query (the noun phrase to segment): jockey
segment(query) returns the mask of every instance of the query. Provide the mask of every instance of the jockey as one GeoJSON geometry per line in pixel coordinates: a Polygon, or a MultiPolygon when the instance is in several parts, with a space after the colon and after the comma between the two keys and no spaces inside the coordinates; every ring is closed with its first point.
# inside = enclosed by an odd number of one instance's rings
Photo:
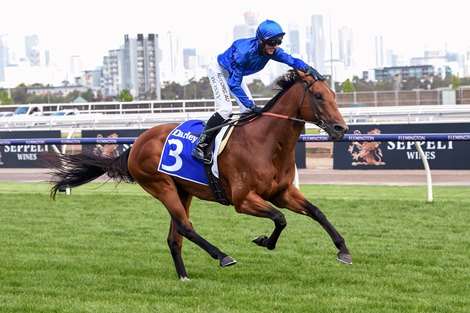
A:
{"type": "Polygon", "coordinates": [[[240,39],[235,41],[226,51],[217,57],[217,62],[208,67],[208,76],[214,95],[216,107],[216,112],[208,120],[197,144],[191,152],[192,156],[206,163],[210,163],[213,155],[205,153],[205,149],[211,140],[216,131],[206,131],[220,125],[232,115],[232,104],[230,96],[234,97],[238,104],[242,113],[250,110],[257,114],[261,113],[262,107],[256,106],[253,100],[250,92],[246,84],[243,80],[244,76],[256,73],[263,69],[269,60],[280,62],[302,71],[319,79],[324,79],[316,70],[301,60],[293,57],[279,47],[285,34],[280,25],[274,21],[270,20],[266,20],[259,25],[256,32],[256,37],[240,39]]]}

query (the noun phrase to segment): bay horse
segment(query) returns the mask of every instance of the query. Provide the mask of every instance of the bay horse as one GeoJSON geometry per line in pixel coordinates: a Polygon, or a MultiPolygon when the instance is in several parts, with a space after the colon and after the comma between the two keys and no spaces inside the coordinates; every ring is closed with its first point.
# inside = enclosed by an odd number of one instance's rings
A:
{"type": "MultiPolygon", "coordinates": [[[[318,207],[308,201],[293,183],[295,174],[295,146],[306,122],[314,123],[327,132],[333,140],[341,139],[348,128],[336,105],[335,94],[325,81],[293,69],[275,81],[279,91],[265,106],[262,113],[251,121],[235,127],[225,148],[218,158],[220,184],[227,199],[233,206],[237,212],[273,220],[274,229],[270,236],[261,235],[252,241],[258,245],[273,250],[286,224],[285,215],[273,206],[285,208],[297,213],[305,215],[317,221],[329,235],[338,250],[337,260],[352,265],[352,260],[344,239],[318,207]]],[[[58,156],[61,160],[52,171],[51,198],[55,198],[57,191],[66,186],[73,187],[80,186],[106,174],[117,182],[136,182],[147,192],[164,205],[170,214],[171,220],[167,241],[179,279],[187,281],[188,277],[182,257],[183,238],[186,238],[204,250],[223,267],[234,265],[236,261],[197,233],[189,218],[190,205],[193,197],[208,201],[216,201],[217,199],[210,187],[160,172],[157,168],[167,136],[178,124],[172,123],[158,125],[142,133],[131,147],[119,156],[115,157],[98,156],[90,153],[84,153],[58,156]]]]}

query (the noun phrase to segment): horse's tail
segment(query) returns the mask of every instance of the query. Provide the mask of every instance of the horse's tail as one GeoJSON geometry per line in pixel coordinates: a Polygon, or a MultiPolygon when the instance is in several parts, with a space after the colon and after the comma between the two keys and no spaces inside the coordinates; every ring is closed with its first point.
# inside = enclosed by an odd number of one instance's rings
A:
{"type": "Polygon", "coordinates": [[[67,187],[76,187],[90,182],[104,174],[111,178],[117,182],[133,182],[135,181],[128,169],[128,161],[130,149],[128,149],[117,157],[106,157],[97,155],[91,152],[84,152],[77,154],[72,154],[68,155],[64,154],[57,155],[56,165],[51,173],[52,175],[51,181],[53,184],[50,195],[52,199],[55,199],[56,193],[61,189],[67,187]]]}

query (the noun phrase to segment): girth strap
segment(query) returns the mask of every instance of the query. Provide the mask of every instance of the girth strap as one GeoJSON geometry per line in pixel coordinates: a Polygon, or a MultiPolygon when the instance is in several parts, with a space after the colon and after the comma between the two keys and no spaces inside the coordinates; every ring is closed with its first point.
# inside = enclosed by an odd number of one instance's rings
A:
{"type": "Polygon", "coordinates": [[[213,175],[211,167],[212,167],[212,163],[210,164],[204,164],[205,171],[209,186],[213,192],[218,202],[224,205],[232,205],[232,203],[226,198],[223,190],[220,184],[220,182],[218,178],[213,175]]]}
{"type": "MultiPolygon", "coordinates": [[[[208,184],[216,198],[219,203],[225,205],[232,205],[231,201],[228,201],[221,186],[218,177],[214,176],[212,171],[212,167],[214,160],[213,156],[210,164],[204,164],[204,168],[207,180],[208,180],[208,184]]],[[[215,144],[216,134],[214,135],[206,148],[206,153],[215,153],[214,148],[215,144]]]]}

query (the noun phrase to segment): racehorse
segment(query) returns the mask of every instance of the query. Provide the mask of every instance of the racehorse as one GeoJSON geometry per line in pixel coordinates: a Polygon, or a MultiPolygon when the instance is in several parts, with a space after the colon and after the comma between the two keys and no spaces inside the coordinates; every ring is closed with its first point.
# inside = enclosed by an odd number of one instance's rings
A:
{"type": "MultiPolygon", "coordinates": [[[[328,133],[332,140],[341,139],[348,128],[336,105],[335,94],[325,81],[296,70],[291,70],[276,80],[278,92],[265,106],[262,113],[247,123],[241,123],[235,126],[223,152],[218,157],[220,184],[227,200],[234,206],[236,212],[269,219],[274,222],[274,229],[270,236],[261,235],[252,241],[258,245],[271,250],[274,249],[282,231],[287,226],[284,214],[274,207],[285,208],[314,219],[326,230],[338,250],[337,259],[348,264],[352,264],[352,260],[344,239],[318,207],[308,201],[293,183],[295,172],[295,146],[306,122],[314,123],[328,133]]],[[[182,257],[183,236],[204,250],[223,267],[234,265],[236,261],[197,233],[189,218],[190,205],[193,197],[209,201],[218,201],[210,187],[163,173],[157,170],[167,135],[179,125],[174,123],[155,126],[141,134],[132,146],[118,157],[101,156],[83,152],[79,154],[58,156],[61,160],[53,171],[51,197],[55,198],[57,191],[66,186],[73,187],[85,184],[105,174],[116,181],[137,182],[141,187],[165,206],[171,217],[171,222],[167,241],[179,279],[187,281],[188,277],[182,257]]]]}

